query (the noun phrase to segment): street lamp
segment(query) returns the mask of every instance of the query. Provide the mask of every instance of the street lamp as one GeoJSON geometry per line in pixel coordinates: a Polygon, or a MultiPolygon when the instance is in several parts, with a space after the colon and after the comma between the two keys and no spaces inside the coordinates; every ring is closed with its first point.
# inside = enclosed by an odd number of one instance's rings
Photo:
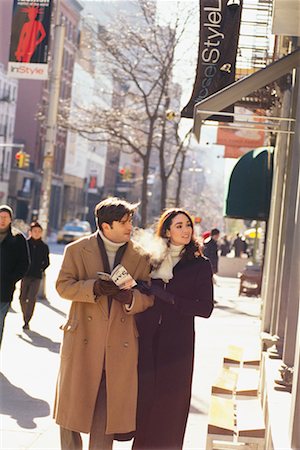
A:
{"type": "Polygon", "coordinates": [[[43,228],[43,234],[45,239],[47,239],[51,194],[54,148],[56,137],[56,129],[60,87],[60,81],[64,47],[64,26],[60,21],[60,0],[58,0],[56,6],[56,11],[54,31],[53,54],[52,69],[49,84],[49,106],[47,114],[46,137],[45,142],[43,162],[43,173],[41,189],[42,192],[41,203],[39,214],[39,220],[43,228]]]}

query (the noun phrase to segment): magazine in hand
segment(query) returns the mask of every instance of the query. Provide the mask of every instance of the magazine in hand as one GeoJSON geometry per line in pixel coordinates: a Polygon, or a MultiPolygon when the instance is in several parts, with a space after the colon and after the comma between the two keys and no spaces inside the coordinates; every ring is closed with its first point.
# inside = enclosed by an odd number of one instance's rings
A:
{"type": "Polygon", "coordinates": [[[110,274],[103,272],[97,272],[98,275],[101,280],[108,281],[112,281],[121,289],[129,289],[133,287],[137,284],[135,280],[131,276],[123,265],[119,264],[113,270],[110,274]]]}

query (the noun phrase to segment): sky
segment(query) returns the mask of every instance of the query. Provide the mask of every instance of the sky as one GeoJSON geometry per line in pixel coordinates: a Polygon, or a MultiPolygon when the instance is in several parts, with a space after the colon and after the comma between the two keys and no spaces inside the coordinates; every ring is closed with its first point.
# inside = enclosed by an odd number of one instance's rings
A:
{"type": "Polygon", "coordinates": [[[190,97],[195,79],[197,59],[199,31],[199,0],[157,0],[157,12],[159,21],[161,24],[173,22],[177,14],[180,18],[181,26],[184,26],[184,22],[188,19],[180,44],[178,45],[175,58],[179,61],[174,71],[174,80],[180,83],[182,87],[182,108],[187,103],[190,97]]]}

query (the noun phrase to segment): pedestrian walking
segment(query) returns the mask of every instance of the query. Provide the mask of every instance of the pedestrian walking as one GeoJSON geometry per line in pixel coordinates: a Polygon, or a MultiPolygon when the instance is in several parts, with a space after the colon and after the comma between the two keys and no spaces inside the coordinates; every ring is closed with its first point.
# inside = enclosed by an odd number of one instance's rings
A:
{"type": "Polygon", "coordinates": [[[165,252],[151,272],[151,291],[155,296],[155,305],[136,317],[139,334],[139,378],[137,428],[133,445],[133,450],[181,450],[190,406],[194,353],[194,316],[209,318],[213,309],[213,288],[211,267],[209,261],[201,255],[193,235],[194,231],[192,219],[186,211],[177,208],[166,210],[159,219],[156,234],[165,241],[165,252]]]}
{"type": "Polygon", "coordinates": [[[241,255],[244,251],[245,249],[245,245],[243,240],[239,233],[237,233],[233,243],[234,253],[235,251],[235,257],[241,257],[241,255]]]}
{"type": "Polygon", "coordinates": [[[204,245],[203,250],[204,256],[206,256],[209,260],[211,264],[213,273],[216,274],[218,271],[218,262],[219,258],[218,253],[218,245],[217,241],[218,241],[220,235],[220,231],[216,228],[215,228],[211,230],[210,237],[204,240],[204,245]]]}
{"type": "Polygon", "coordinates": [[[231,250],[231,244],[227,237],[227,235],[224,235],[221,242],[220,248],[221,252],[220,255],[223,256],[227,256],[228,252],[229,254],[231,250]]]}
{"type": "Polygon", "coordinates": [[[29,323],[33,315],[34,310],[39,289],[44,271],[49,265],[49,247],[42,239],[43,228],[38,222],[32,222],[30,226],[30,236],[27,241],[30,255],[30,264],[29,268],[21,282],[20,297],[20,302],[24,321],[23,330],[29,330],[29,323]]]}
{"type": "Polygon", "coordinates": [[[1,345],[5,320],[5,319],[12,301],[16,283],[18,281],[23,277],[27,270],[29,265],[29,254],[26,239],[21,232],[12,226],[13,211],[10,206],[2,204],[0,207],[0,308],[0,347],[1,345]]]}
{"type": "Polygon", "coordinates": [[[56,284],[57,291],[63,298],[71,301],[69,316],[62,328],[64,332],[54,411],[55,420],[60,426],[61,446],[62,450],[78,450],[82,449],[80,432],[89,433],[89,450],[104,450],[111,449],[115,433],[129,433],[136,429],[137,378],[138,334],[134,317],[134,313],[141,312],[153,304],[153,298],[135,289],[121,290],[111,281],[104,281],[96,275],[100,270],[109,273],[120,262],[133,278],[148,281],[150,266],[147,257],[142,253],[140,248],[131,241],[132,217],[138,205],[129,203],[114,196],[100,202],[95,209],[97,232],[66,246],[61,269],[56,284]]]}

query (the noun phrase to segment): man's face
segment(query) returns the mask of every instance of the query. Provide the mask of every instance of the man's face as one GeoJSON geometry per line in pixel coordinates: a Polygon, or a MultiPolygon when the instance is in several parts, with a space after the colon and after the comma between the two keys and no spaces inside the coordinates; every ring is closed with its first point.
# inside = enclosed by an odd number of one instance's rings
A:
{"type": "Polygon", "coordinates": [[[0,231],[3,230],[4,230],[8,227],[12,220],[10,214],[8,212],[2,211],[0,213],[0,231]]]}
{"type": "Polygon", "coordinates": [[[102,223],[102,231],[105,237],[111,241],[116,243],[129,242],[132,230],[132,215],[125,214],[120,221],[113,221],[111,226],[107,223],[102,223]]]}
{"type": "Polygon", "coordinates": [[[33,228],[32,228],[30,232],[30,236],[35,240],[41,239],[42,235],[42,229],[39,227],[35,227],[33,228]]]}

